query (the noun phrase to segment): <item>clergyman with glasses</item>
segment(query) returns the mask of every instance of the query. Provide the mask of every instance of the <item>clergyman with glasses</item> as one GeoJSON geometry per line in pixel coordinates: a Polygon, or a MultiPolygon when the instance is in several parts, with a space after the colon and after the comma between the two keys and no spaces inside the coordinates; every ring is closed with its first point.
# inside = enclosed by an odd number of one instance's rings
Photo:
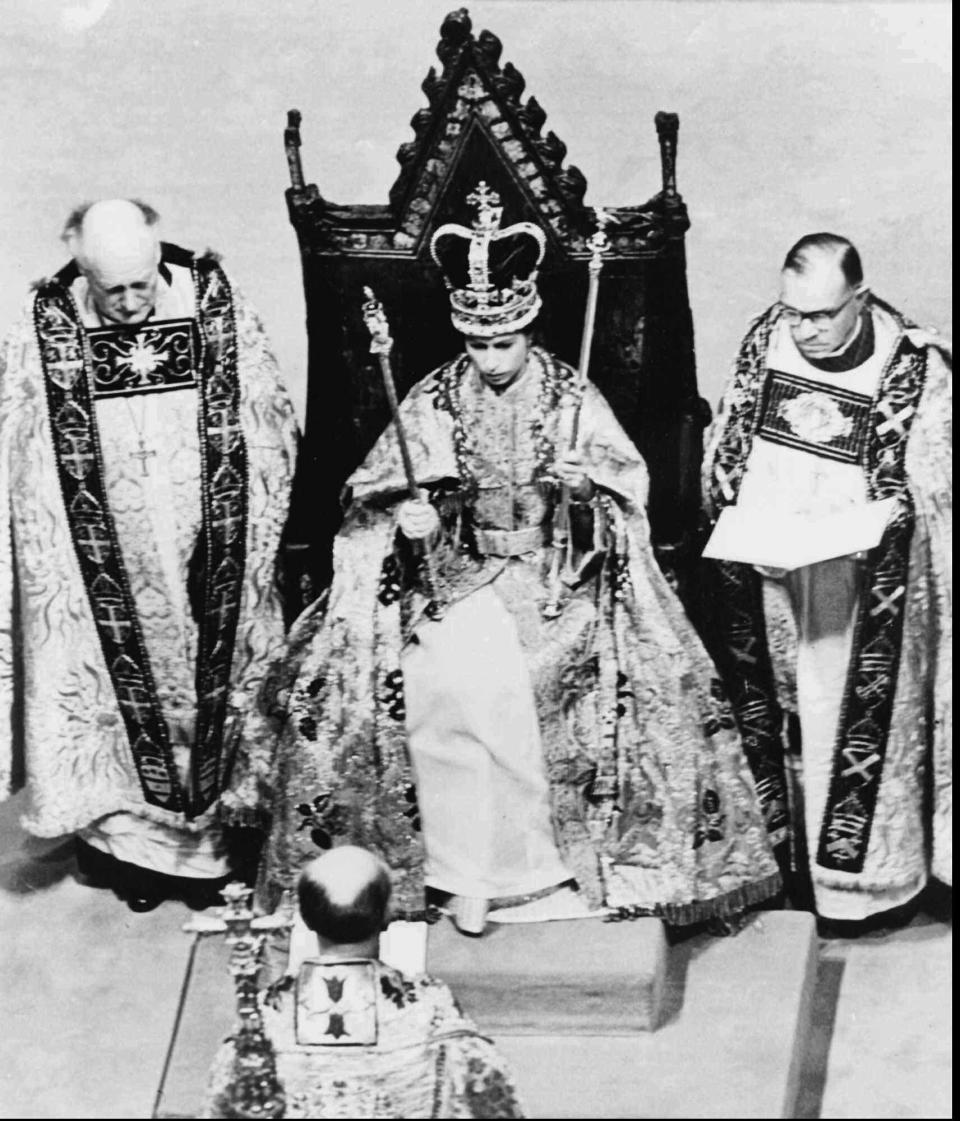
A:
{"type": "Polygon", "coordinates": [[[844,933],[893,924],[909,915],[930,877],[951,884],[951,446],[952,359],[936,332],[921,329],[866,288],[858,250],[844,237],[822,233],[805,236],[785,255],[778,301],[750,324],[708,439],[704,468],[705,503],[716,528],[705,555],[713,557],[716,657],[726,677],[767,822],[796,902],[816,910],[824,930],[844,933]],[[723,545],[711,550],[726,519],[723,545]]]}

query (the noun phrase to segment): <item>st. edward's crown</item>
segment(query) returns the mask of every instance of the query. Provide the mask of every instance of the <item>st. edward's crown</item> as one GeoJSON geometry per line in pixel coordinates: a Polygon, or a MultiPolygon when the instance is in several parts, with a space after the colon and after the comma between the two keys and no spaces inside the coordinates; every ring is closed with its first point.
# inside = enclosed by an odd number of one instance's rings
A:
{"type": "Polygon", "coordinates": [[[535,319],[542,305],[535,280],[546,248],[546,237],[539,227],[529,222],[518,222],[504,229],[499,228],[503,210],[498,194],[482,180],[465,200],[478,211],[471,228],[455,223],[446,223],[438,228],[431,239],[431,255],[441,270],[450,293],[451,319],[455,329],[467,336],[488,338],[521,330],[535,319]]]}

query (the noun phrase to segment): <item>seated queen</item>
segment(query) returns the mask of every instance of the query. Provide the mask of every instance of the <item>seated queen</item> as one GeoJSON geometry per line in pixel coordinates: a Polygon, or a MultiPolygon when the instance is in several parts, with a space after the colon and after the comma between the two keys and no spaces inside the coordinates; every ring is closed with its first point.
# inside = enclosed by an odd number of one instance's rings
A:
{"type": "Polygon", "coordinates": [[[678,925],[734,915],[780,888],[740,740],[710,660],[654,558],[645,512],[648,472],[599,390],[533,341],[544,234],[528,222],[501,229],[499,197],[482,183],[468,199],[478,210],[472,228],[448,224],[437,229],[430,247],[448,282],[453,326],[464,336],[464,351],[416,384],[399,408],[419,498],[410,498],[396,424],[391,424],[347,483],[345,520],[335,542],[332,588],[300,617],[290,637],[288,717],[271,783],[274,815],[262,878],[271,904],[321,846],[349,843],[373,849],[391,866],[397,917],[422,915],[426,888],[438,894],[464,932],[481,933],[486,920],[533,921],[625,907],[678,925]]]}

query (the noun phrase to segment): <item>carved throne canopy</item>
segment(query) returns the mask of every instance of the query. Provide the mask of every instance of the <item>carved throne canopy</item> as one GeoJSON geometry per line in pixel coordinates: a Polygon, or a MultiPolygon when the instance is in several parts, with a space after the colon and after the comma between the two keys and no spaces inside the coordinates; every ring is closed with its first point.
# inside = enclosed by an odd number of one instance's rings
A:
{"type": "MultiPolygon", "coordinates": [[[[544,344],[565,361],[577,364],[587,285],[587,239],[596,229],[596,212],[584,204],[587,182],[579,168],[566,162],[566,145],[551,131],[543,132],[547,115],[533,95],[523,99],[525,79],[510,62],[501,65],[502,43],[488,30],[475,35],[466,8],[445,17],[436,50],[441,67],[431,67],[421,86],[428,102],[410,120],[415,136],[397,150],[400,172],[384,205],[339,205],[325,199],[314,184],[305,184],[300,157],[300,112],[289,111],[285,140],[291,183],[286,199],[303,260],[309,346],[306,429],[288,534],[290,545],[310,551],[309,571],[315,584],[329,577],[330,547],[340,519],[339,495],[342,484],[388,422],[387,404],[360,311],[364,286],[370,285],[384,305],[394,336],[393,366],[399,394],[461,349],[462,341],[450,324],[446,288],[428,250],[432,233],[445,222],[471,223],[472,211],[465,199],[482,179],[501,196],[503,225],[531,221],[545,232],[547,245],[539,283],[544,305],[538,323],[544,344]]],[[[616,221],[606,229],[613,246],[602,275],[590,372],[647,460],[651,475],[651,522],[655,542],[667,551],[682,549],[697,521],[701,431],[709,410],[697,395],[683,240],[689,221],[675,179],[678,118],[659,112],[655,118],[661,154],[662,188],[644,205],[604,207],[616,221]]]]}

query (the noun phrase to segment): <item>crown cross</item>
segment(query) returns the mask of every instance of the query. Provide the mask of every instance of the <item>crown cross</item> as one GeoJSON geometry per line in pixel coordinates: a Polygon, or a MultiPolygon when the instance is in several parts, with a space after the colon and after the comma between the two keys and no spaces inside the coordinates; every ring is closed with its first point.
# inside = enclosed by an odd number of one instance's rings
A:
{"type": "Polygon", "coordinates": [[[466,204],[477,207],[477,216],[474,222],[475,229],[495,229],[499,224],[502,213],[501,200],[498,192],[490,189],[485,181],[480,181],[477,186],[466,198],[466,204]]]}

